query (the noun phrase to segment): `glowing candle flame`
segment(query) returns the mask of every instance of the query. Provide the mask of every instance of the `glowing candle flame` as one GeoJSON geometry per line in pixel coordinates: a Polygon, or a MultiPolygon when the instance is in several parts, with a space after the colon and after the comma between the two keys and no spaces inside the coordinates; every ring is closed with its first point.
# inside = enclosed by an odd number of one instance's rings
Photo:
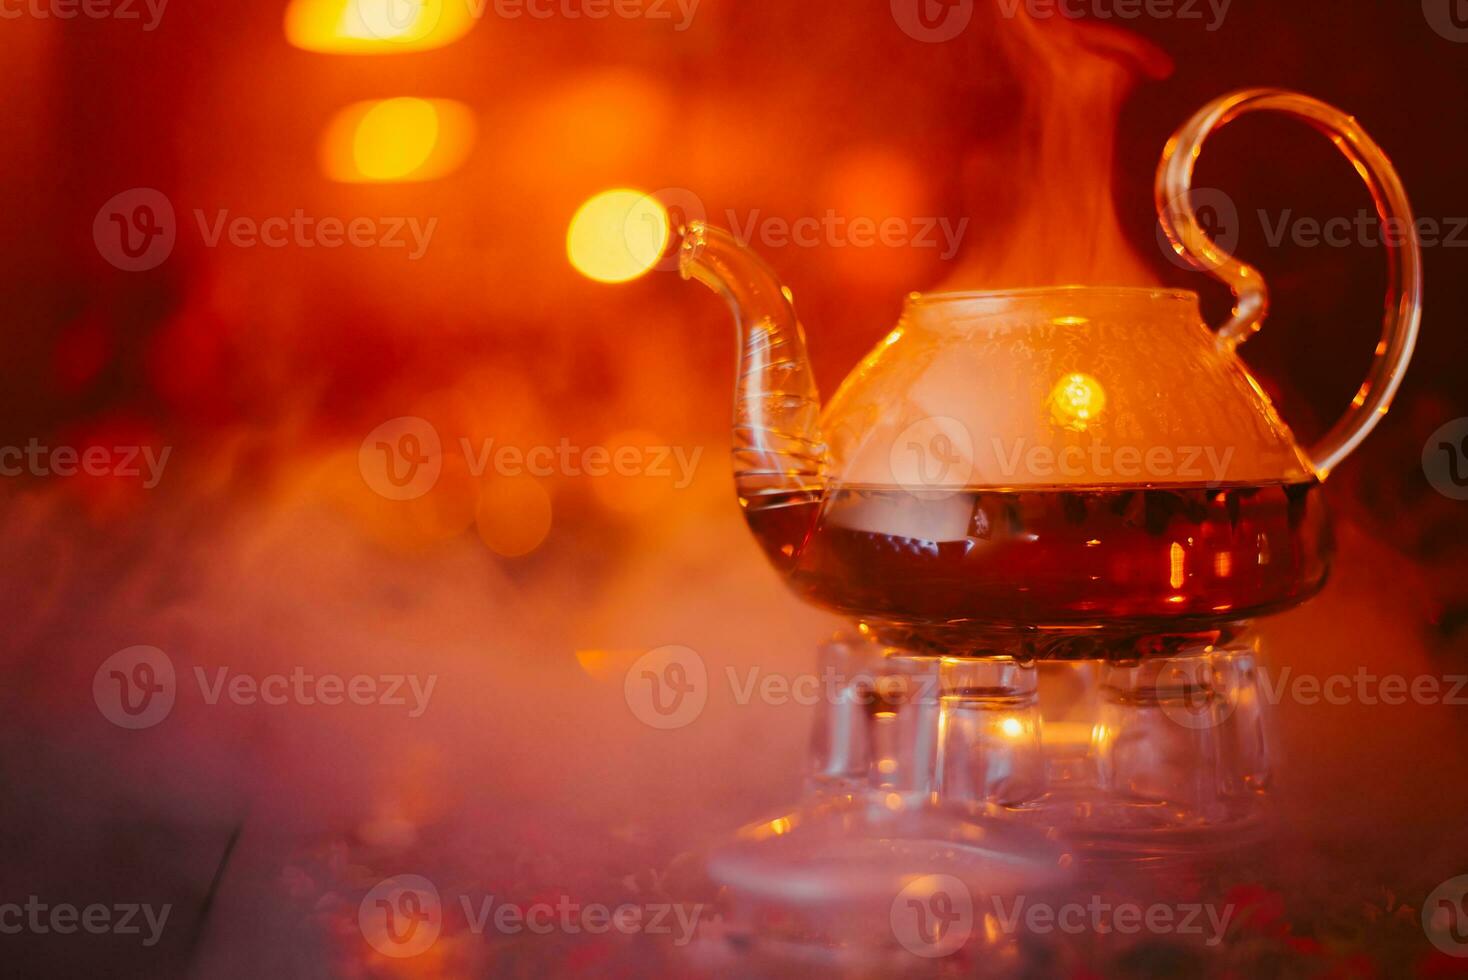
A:
{"type": "Polygon", "coordinates": [[[571,221],[567,236],[567,252],[570,262],[580,273],[597,282],[615,283],[630,281],[652,269],[661,259],[671,234],[669,217],[660,202],[645,193],[630,189],[614,189],[596,195],[582,205],[571,221]]]}
{"type": "Polygon", "coordinates": [[[1084,432],[1106,407],[1106,393],[1100,382],[1092,376],[1082,373],[1071,373],[1060,379],[1053,389],[1049,398],[1049,404],[1052,417],[1057,424],[1072,431],[1084,432]]]}

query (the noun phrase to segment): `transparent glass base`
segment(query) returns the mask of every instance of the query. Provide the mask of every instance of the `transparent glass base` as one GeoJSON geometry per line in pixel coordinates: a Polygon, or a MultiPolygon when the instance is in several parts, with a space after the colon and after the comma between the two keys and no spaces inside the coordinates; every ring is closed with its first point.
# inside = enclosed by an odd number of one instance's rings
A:
{"type": "Polygon", "coordinates": [[[976,660],[915,656],[857,635],[841,635],[821,650],[822,687],[832,693],[815,721],[806,801],[790,813],[743,829],[708,859],[710,876],[727,890],[737,936],[825,960],[854,950],[942,955],[935,925],[970,909],[962,947],[990,952],[1010,948],[1012,939],[985,910],[1005,896],[1034,897],[1086,881],[1176,871],[1252,849],[1263,833],[1271,777],[1265,708],[1253,638],[1191,648],[1136,662],[976,660]],[[914,887],[943,897],[912,895],[914,887]]]}
{"type": "Polygon", "coordinates": [[[781,817],[744,828],[708,859],[708,872],[728,896],[729,937],[754,954],[825,965],[859,963],[868,968],[885,964],[882,975],[901,974],[901,967],[978,944],[991,957],[1013,947],[1015,936],[984,927],[985,911],[1021,896],[1034,901],[1057,893],[1071,879],[1071,856],[1044,832],[1017,822],[967,813],[910,795],[866,791],[854,794],[821,794],[781,817]]]}
{"type": "Polygon", "coordinates": [[[1223,645],[1203,645],[1132,663],[1083,660],[1024,663],[1006,658],[979,660],[918,657],[853,636],[841,636],[821,650],[821,669],[835,693],[816,720],[809,776],[812,791],[917,793],[945,805],[1059,830],[1072,842],[1140,835],[1139,839],[1204,839],[1262,818],[1271,777],[1265,705],[1260,687],[1256,642],[1247,635],[1223,645]]]}

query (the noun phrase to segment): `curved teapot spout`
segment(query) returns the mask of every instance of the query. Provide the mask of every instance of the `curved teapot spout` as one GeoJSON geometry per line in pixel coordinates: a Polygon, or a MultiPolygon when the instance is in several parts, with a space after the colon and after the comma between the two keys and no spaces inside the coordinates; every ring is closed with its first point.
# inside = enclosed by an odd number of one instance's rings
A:
{"type": "Polygon", "coordinates": [[[794,310],[790,293],[766,264],[725,230],[692,221],[683,231],[679,260],[681,276],[699,281],[723,296],[729,303],[737,329],[738,359],[734,400],[733,466],[737,492],[747,513],[810,499],[825,489],[827,452],[820,429],[820,402],[801,327],[794,310]]]}

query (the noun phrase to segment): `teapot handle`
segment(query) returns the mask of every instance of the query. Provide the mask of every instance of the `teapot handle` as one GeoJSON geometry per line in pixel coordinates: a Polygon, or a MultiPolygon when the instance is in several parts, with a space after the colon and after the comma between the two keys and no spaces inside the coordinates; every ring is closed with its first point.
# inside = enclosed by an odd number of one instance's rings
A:
{"type": "Polygon", "coordinates": [[[1390,272],[1382,337],[1367,377],[1344,416],[1306,453],[1320,480],[1356,448],[1387,411],[1411,359],[1420,325],[1422,284],[1420,247],[1412,211],[1399,177],[1390,160],[1352,117],[1317,99],[1285,90],[1261,88],[1238,91],[1213,101],[1196,113],[1167,143],[1157,174],[1154,194],[1162,226],[1177,253],[1230,286],[1236,300],[1232,317],[1219,331],[1219,341],[1230,352],[1260,329],[1268,308],[1268,291],[1259,271],[1228,253],[1210,238],[1199,223],[1190,195],[1195,164],[1205,138],[1246,112],[1273,110],[1304,120],[1329,137],[1366,182],[1384,227],[1390,272]]]}

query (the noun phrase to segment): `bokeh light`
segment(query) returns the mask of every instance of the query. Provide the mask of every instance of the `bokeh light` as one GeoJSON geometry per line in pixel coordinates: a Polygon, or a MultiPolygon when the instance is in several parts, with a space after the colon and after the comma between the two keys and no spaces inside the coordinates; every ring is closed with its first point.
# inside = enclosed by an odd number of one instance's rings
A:
{"type": "Polygon", "coordinates": [[[479,535],[485,545],[500,556],[513,558],[526,555],[538,548],[549,534],[553,517],[552,501],[548,493],[536,479],[526,476],[513,477],[496,476],[485,481],[481,487],[476,512],[476,523],[479,535]]]}
{"type": "Polygon", "coordinates": [[[427,50],[450,44],[467,34],[474,25],[474,5],[457,0],[293,0],[285,12],[284,31],[287,39],[293,46],[309,51],[337,54],[378,54],[427,50]]]}
{"type": "Polygon", "coordinates": [[[401,97],[354,103],[343,108],[329,121],[321,141],[320,154],[323,171],[334,180],[350,183],[424,181],[445,177],[463,164],[474,141],[475,123],[470,109],[455,100],[401,97]]]}
{"type": "Polygon", "coordinates": [[[667,212],[656,199],[642,192],[629,189],[615,189],[598,194],[581,206],[572,219],[567,236],[567,251],[571,264],[582,274],[595,281],[611,283],[625,282],[640,277],[660,261],[671,233],[667,212]]]}
{"type": "Polygon", "coordinates": [[[1104,388],[1096,378],[1083,373],[1071,373],[1060,379],[1051,392],[1049,403],[1052,417],[1059,426],[1073,431],[1084,432],[1095,419],[1103,412],[1106,405],[1106,396],[1104,388]]]}

